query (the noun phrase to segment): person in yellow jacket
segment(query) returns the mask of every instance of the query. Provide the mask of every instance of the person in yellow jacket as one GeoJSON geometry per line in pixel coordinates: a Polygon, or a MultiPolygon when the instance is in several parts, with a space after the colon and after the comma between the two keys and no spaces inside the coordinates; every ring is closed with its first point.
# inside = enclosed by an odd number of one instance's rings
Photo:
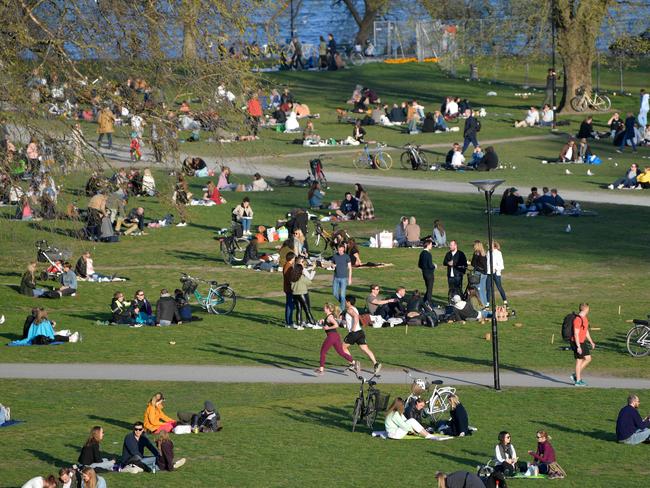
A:
{"type": "Polygon", "coordinates": [[[645,189],[650,188],[650,167],[646,167],[643,173],[638,174],[636,180],[638,185],[645,189]]]}
{"type": "Polygon", "coordinates": [[[98,142],[97,140],[98,150],[101,146],[101,142],[105,134],[108,140],[108,150],[112,149],[112,135],[114,131],[115,116],[109,106],[105,106],[100,112],[97,120],[98,124],[98,142]]]}
{"type": "Polygon", "coordinates": [[[154,395],[148,404],[144,414],[144,427],[148,432],[156,434],[162,431],[171,432],[175,427],[177,422],[168,416],[163,411],[163,404],[165,400],[163,394],[159,392],[154,395]]]}

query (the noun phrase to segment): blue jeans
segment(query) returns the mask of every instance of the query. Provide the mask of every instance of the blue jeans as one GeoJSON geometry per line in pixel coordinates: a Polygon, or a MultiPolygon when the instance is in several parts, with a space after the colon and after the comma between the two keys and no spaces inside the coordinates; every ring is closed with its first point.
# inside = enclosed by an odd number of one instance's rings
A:
{"type": "Polygon", "coordinates": [[[110,133],[101,133],[99,134],[97,143],[99,148],[101,146],[101,142],[103,138],[104,135],[106,135],[108,140],[108,148],[111,149],[112,147],[112,133],[108,132],[110,133]]]}
{"type": "Polygon", "coordinates": [[[650,431],[649,427],[644,429],[639,429],[627,439],[619,441],[625,444],[632,445],[639,444],[649,439],[650,439],[650,431]]]}
{"type": "Polygon", "coordinates": [[[636,146],[634,140],[635,135],[633,134],[629,135],[626,133],[623,137],[621,144],[619,147],[619,150],[623,150],[625,146],[628,139],[631,143],[633,151],[636,151],[636,146]]]}
{"type": "Polygon", "coordinates": [[[480,281],[478,286],[478,290],[479,298],[483,305],[486,306],[489,304],[487,292],[487,284],[488,278],[487,274],[479,273],[480,281]]]}
{"type": "MultiPolygon", "coordinates": [[[[492,274],[491,277],[493,277],[495,286],[498,290],[503,301],[507,301],[506,293],[505,292],[503,288],[500,275],[492,274]]],[[[491,286],[489,278],[488,280],[488,301],[492,301],[491,292],[491,286]]]]}
{"type": "Polygon", "coordinates": [[[242,218],[241,222],[244,233],[250,231],[252,220],[252,218],[242,218]]]}
{"type": "Polygon", "coordinates": [[[34,288],[33,291],[33,296],[36,297],[40,297],[48,291],[48,290],[41,288],[34,288]]]}
{"type": "Polygon", "coordinates": [[[333,277],[333,294],[336,299],[340,302],[340,307],[342,311],[345,310],[345,297],[347,288],[348,278],[341,278],[333,277]]]}
{"type": "Polygon", "coordinates": [[[294,308],[293,293],[285,293],[285,322],[288,326],[293,324],[293,316],[294,308]]]}

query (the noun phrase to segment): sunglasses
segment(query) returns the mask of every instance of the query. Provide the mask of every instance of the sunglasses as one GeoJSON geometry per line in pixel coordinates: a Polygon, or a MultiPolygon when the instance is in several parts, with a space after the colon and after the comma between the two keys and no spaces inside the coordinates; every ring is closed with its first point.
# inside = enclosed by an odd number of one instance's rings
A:
{"type": "Polygon", "coordinates": [[[141,428],[134,428],[134,431],[142,431],[145,429],[141,428]]]}

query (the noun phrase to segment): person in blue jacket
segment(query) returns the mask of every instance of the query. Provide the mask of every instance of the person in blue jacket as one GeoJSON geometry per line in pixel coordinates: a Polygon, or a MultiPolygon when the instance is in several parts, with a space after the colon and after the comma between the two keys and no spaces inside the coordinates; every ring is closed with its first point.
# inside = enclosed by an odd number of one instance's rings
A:
{"type": "Polygon", "coordinates": [[[639,397],[635,394],[628,395],[627,405],[620,410],[616,424],[616,436],[618,442],[627,444],[634,445],[650,441],[650,415],[643,419],[638,411],[640,403],[639,397]]]}

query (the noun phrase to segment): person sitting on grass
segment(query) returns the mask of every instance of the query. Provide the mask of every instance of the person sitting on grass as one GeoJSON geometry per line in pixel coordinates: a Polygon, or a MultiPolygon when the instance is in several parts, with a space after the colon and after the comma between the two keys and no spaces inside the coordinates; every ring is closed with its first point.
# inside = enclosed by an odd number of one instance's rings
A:
{"type": "Polygon", "coordinates": [[[59,473],[58,479],[61,488],[75,488],[79,487],[81,482],[77,475],[77,471],[72,468],[60,468],[59,473]]]}
{"type": "Polygon", "coordinates": [[[258,237],[253,237],[250,241],[245,250],[243,260],[243,264],[252,268],[267,271],[272,271],[278,266],[269,261],[268,255],[264,254],[259,254],[258,247],[259,241],[258,237]]]}
{"type": "Polygon", "coordinates": [[[362,221],[367,220],[373,220],[375,217],[375,213],[373,204],[366,191],[361,191],[358,198],[359,202],[359,211],[357,215],[357,219],[362,221]]]}
{"type": "MultiPolygon", "coordinates": [[[[183,322],[192,322],[192,312],[191,307],[184,292],[180,289],[175,289],[174,293],[174,297],[179,315],[183,322]]],[[[198,318],[194,320],[199,320],[198,318]]]]}
{"type": "Polygon", "coordinates": [[[525,212],[526,208],[525,209],[523,197],[520,196],[517,188],[513,187],[505,190],[502,196],[500,204],[500,214],[505,215],[518,215],[525,212]]]}
{"type": "Polygon", "coordinates": [[[488,171],[497,169],[499,165],[499,159],[497,155],[493,146],[487,146],[485,152],[481,158],[478,162],[475,168],[478,171],[488,171]]]}
{"type": "Polygon", "coordinates": [[[321,188],[320,182],[314,181],[311,186],[308,192],[308,201],[311,209],[321,209],[327,207],[322,203],[325,193],[321,188]]]}
{"type": "Polygon", "coordinates": [[[32,260],[28,265],[26,270],[22,277],[19,290],[20,294],[32,297],[40,297],[49,292],[49,290],[41,287],[37,287],[36,280],[36,276],[37,262],[32,260]]]}
{"type": "Polygon", "coordinates": [[[100,426],[94,426],[91,430],[89,436],[81,450],[78,460],[78,462],[81,466],[104,470],[108,471],[112,471],[115,464],[115,460],[110,460],[101,456],[100,451],[100,444],[104,436],[104,429],[100,426]]]}
{"type": "Polygon", "coordinates": [[[458,471],[447,474],[438,471],[435,476],[437,481],[437,488],[485,488],[486,485],[483,482],[480,477],[475,474],[464,471],[458,471]]]}
{"type": "Polygon", "coordinates": [[[527,112],[525,119],[521,121],[513,123],[515,128],[529,127],[533,127],[540,123],[540,117],[539,112],[537,108],[532,105],[527,112]]]}
{"type": "Polygon", "coordinates": [[[370,294],[366,298],[366,308],[369,314],[379,316],[385,317],[390,317],[390,307],[387,306],[398,301],[398,297],[394,297],[389,299],[385,299],[379,295],[380,289],[379,285],[373,283],[370,287],[370,294]]]}
{"type": "Polygon", "coordinates": [[[97,475],[95,471],[92,467],[86,467],[81,470],[81,488],[105,488],[107,487],[105,479],[102,477],[97,475]]]}
{"type": "Polygon", "coordinates": [[[551,438],[544,429],[536,432],[537,442],[537,447],[536,451],[529,450],[528,454],[534,458],[534,462],[532,464],[535,474],[548,474],[549,470],[549,465],[556,462],[555,452],[550,442],[551,438]]]}
{"type": "Polygon", "coordinates": [[[598,135],[595,131],[593,127],[593,116],[587,116],[585,120],[581,124],[578,132],[576,137],[577,139],[588,138],[592,138],[599,139],[598,135]]]}
{"type": "Polygon", "coordinates": [[[360,118],[355,121],[354,127],[352,133],[352,138],[357,142],[361,144],[365,144],[366,143],[365,138],[366,134],[366,130],[362,127],[360,118]]]}
{"type": "Polygon", "coordinates": [[[418,423],[423,424],[423,419],[424,407],[427,405],[424,399],[418,396],[410,396],[406,403],[404,414],[407,420],[412,419],[416,420],[418,423]]]}
{"type": "Polygon", "coordinates": [[[336,210],[336,214],[343,220],[354,220],[358,212],[358,203],[357,201],[350,192],[346,192],[344,200],[340,203],[340,208],[336,210]]]}
{"type": "Polygon", "coordinates": [[[552,127],[554,118],[554,113],[549,104],[545,104],[542,109],[540,116],[541,117],[539,123],[540,127],[552,127]]]}
{"type": "Polygon", "coordinates": [[[618,179],[608,186],[608,189],[613,190],[613,189],[636,188],[637,186],[637,178],[640,173],[638,165],[636,163],[632,163],[629,169],[628,169],[623,177],[618,179]]]}
{"type": "Polygon", "coordinates": [[[155,321],[153,314],[153,310],[150,301],[146,298],[143,290],[137,290],[131,303],[132,308],[135,315],[135,322],[146,325],[154,325],[155,321]]]}
{"type": "Polygon", "coordinates": [[[402,216],[399,223],[397,225],[394,232],[394,239],[397,243],[397,247],[405,247],[407,242],[406,235],[406,228],[408,224],[408,217],[402,216]]]}
{"type": "Polygon", "coordinates": [[[163,405],[165,401],[164,395],[160,392],[156,392],[152,397],[147,405],[144,415],[144,426],[147,432],[157,434],[163,431],[171,432],[176,425],[176,421],[164,413],[163,409],[163,405]]]}
{"type": "Polygon", "coordinates": [[[620,410],[617,418],[616,427],[616,437],[618,442],[630,445],[636,445],[642,443],[647,443],[650,438],[650,416],[642,418],[638,411],[640,403],[639,397],[635,394],[630,394],[627,399],[627,405],[620,410]]]}
{"type": "Polygon", "coordinates": [[[392,403],[387,412],[384,423],[387,434],[389,438],[398,440],[403,438],[410,434],[414,434],[429,439],[433,438],[419,422],[413,418],[407,419],[404,414],[404,402],[402,398],[398,397],[392,403]]]}
{"type": "Polygon", "coordinates": [[[459,143],[453,143],[452,149],[447,153],[445,161],[445,168],[452,170],[462,169],[465,165],[465,159],[463,154],[459,143]]]}
{"type": "Polygon", "coordinates": [[[14,341],[8,345],[15,346],[42,345],[47,345],[53,342],[70,342],[74,343],[80,341],[80,336],[79,332],[70,333],[69,331],[61,331],[58,335],[55,331],[56,322],[49,320],[48,313],[44,308],[39,308],[29,328],[26,338],[14,341]]]}
{"type": "Polygon", "coordinates": [[[63,262],[63,271],[59,278],[59,281],[61,285],[53,294],[50,294],[52,298],[60,298],[64,296],[76,296],[77,288],[77,279],[76,274],[72,271],[70,262],[63,262]]]}
{"type": "Polygon", "coordinates": [[[237,188],[237,184],[230,182],[231,171],[228,166],[224,166],[220,174],[218,181],[217,188],[221,191],[235,191],[237,188]]]}
{"type": "Polygon", "coordinates": [[[204,401],[204,408],[198,413],[178,412],[178,417],[181,423],[186,425],[189,424],[193,433],[209,433],[221,431],[223,427],[222,428],[221,418],[219,413],[211,401],[204,401]]]}
{"type": "Polygon", "coordinates": [[[575,143],[575,139],[571,138],[567,142],[563,147],[559,156],[558,162],[563,163],[567,163],[576,162],[578,159],[578,151],[575,143]]]}
{"type": "Polygon", "coordinates": [[[347,242],[347,252],[350,257],[352,267],[361,267],[363,263],[361,261],[359,248],[354,238],[350,238],[347,242]]]}
{"type": "Polygon", "coordinates": [[[514,447],[511,442],[511,436],[509,432],[505,431],[501,431],[498,436],[498,443],[495,448],[495,470],[500,472],[509,477],[517,473],[526,471],[528,467],[526,462],[519,461],[514,447]]]}
{"type": "Polygon", "coordinates": [[[409,217],[409,222],[405,229],[406,237],[406,246],[411,247],[417,247],[421,245],[421,229],[419,225],[418,225],[414,216],[409,217]]]}
{"type": "Polygon", "coordinates": [[[251,185],[246,190],[257,192],[258,191],[273,191],[273,189],[265,180],[259,173],[255,173],[251,185]]]}
{"type": "Polygon", "coordinates": [[[124,294],[120,291],[116,291],[111,303],[112,323],[118,325],[133,325],[135,321],[133,310],[131,306],[131,302],[124,300],[124,294]]]}
{"type": "Polygon", "coordinates": [[[241,204],[237,205],[234,209],[232,213],[234,220],[242,225],[243,233],[244,236],[248,236],[252,234],[250,230],[254,212],[250,204],[250,200],[248,197],[244,197],[241,204]]]}
{"type": "Polygon", "coordinates": [[[437,219],[434,221],[432,237],[434,245],[434,247],[438,248],[442,248],[447,247],[447,238],[445,229],[443,224],[441,220],[437,219]]]}
{"type": "Polygon", "coordinates": [[[161,455],[156,447],[148,438],[144,432],[144,423],[139,421],[133,424],[133,431],[125,436],[124,440],[121,460],[122,472],[129,472],[136,473],[145,470],[151,472],[155,471],[156,467],[156,459],[161,455]],[[145,457],[143,452],[146,447],[154,456],[145,457]],[[134,465],[134,468],[128,465],[134,465]]]}
{"type": "Polygon", "coordinates": [[[213,202],[217,205],[223,204],[228,202],[224,199],[221,195],[219,190],[213,181],[209,181],[207,185],[207,189],[203,196],[203,200],[208,200],[213,202]]]}
{"type": "Polygon", "coordinates": [[[167,289],[161,289],[160,297],[156,305],[156,326],[170,326],[172,323],[183,324],[177,308],[175,299],[170,295],[167,289]]]}
{"type": "Polygon", "coordinates": [[[483,320],[484,317],[482,312],[479,312],[475,310],[470,302],[462,300],[461,295],[453,295],[451,300],[453,307],[453,320],[458,322],[463,321],[472,321],[483,320]]]}
{"type": "Polygon", "coordinates": [[[450,414],[451,416],[449,422],[440,428],[440,432],[444,433],[444,434],[456,437],[462,437],[468,435],[472,435],[472,431],[469,426],[468,415],[466,410],[460,401],[457,395],[454,394],[449,396],[450,410],[450,414]]]}
{"type": "Polygon", "coordinates": [[[161,455],[157,460],[157,466],[162,471],[172,471],[179,468],[185,464],[186,460],[185,458],[181,458],[174,462],[174,445],[169,437],[169,433],[166,431],[161,431],[157,437],[156,444],[161,455]]]}
{"type": "Polygon", "coordinates": [[[39,476],[32,478],[22,485],[22,488],[57,488],[57,483],[56,479],[54,475],[50,475],[46,477],[39,476]]]}
{"type": "Polygon", "coordinates": [[[132,208],[125,219],[118,218],[115,229],[118,233],[123,224],[126,228],[123,235],[147,235],[144,231],[144,208],[142,207],[132,208]]]}

